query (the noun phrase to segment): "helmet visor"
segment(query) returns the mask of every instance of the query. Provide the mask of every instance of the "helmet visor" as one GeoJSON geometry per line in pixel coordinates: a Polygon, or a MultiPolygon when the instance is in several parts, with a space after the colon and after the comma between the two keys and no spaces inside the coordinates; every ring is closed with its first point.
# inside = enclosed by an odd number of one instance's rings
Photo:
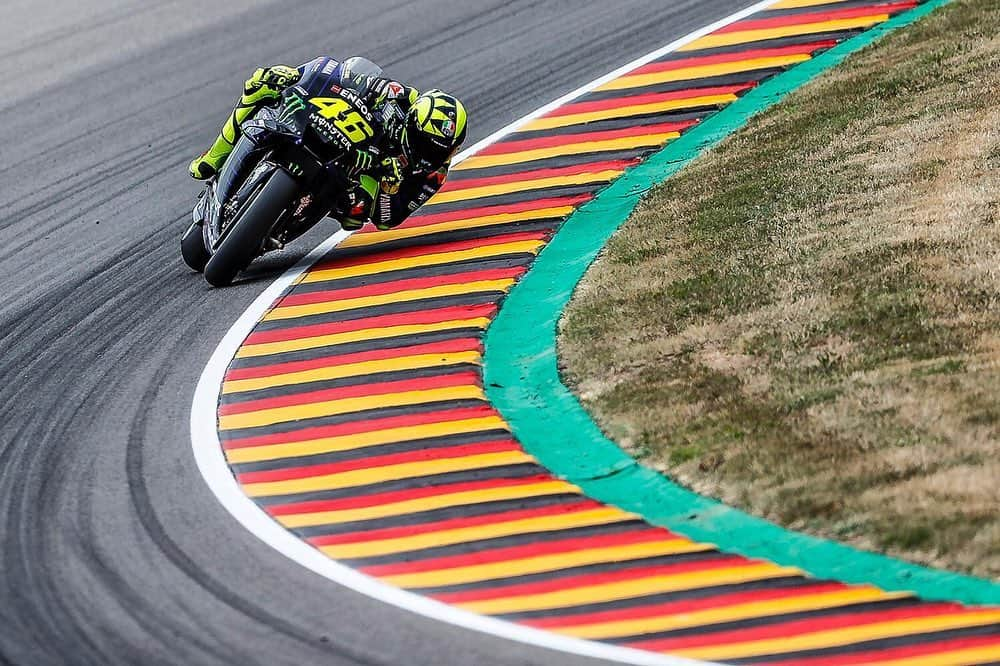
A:
{"type": "Polygon", "coordinates": [[[421,130],[411,115],[407,120],[405,133],[403,137],[403,147],[408,160],[422,170],[435,171],[449,160],[454,152],[454,148],[448,140],[443,137],[435,137],[421,130]]]}

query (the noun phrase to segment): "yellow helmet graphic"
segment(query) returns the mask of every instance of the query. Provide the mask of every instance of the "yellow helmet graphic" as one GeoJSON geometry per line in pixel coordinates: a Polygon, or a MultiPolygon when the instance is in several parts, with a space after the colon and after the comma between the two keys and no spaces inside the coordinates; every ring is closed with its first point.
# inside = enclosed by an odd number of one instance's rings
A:
{"type": "Polygon", "coordinates": [[[403,146],[408,158],[412,163],[429,168],[438,168],[448,160],[464,142],[467,132],[467,113],[463,105],[458,99],[439,90],[435,89],[424,93],[417,98],[407,115],[406,131],[403,136],[403,146]]]}

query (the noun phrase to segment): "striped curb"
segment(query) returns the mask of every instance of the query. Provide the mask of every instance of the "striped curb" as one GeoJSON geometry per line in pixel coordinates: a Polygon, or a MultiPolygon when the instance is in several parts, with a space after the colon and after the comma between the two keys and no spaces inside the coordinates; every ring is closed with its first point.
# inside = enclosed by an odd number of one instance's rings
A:
{"type": "Polygon", "coordinates": [[[590,499],[578,485],[556,477],[523,448],[483,390],[483,334],[507,294],[566,219],[622,174],[757,86],[843,41],[918,6],[916,2],[784,0],[669,51],[526,123],[458,164],[439,194],[400,228],[387,232],[355,234],[318,258],[272,303],[229,362],[218,396],[218,439],[240,490],[287,531],[333,560],[384,583],[466,611],[558,635],[643,651],[734,663],[852,664],[857,663],[974,663],[1000,658],[1000,609],[922,600],[909,593],[810,577],[799,567],[745,557],[649,523],[639,515],[590,499]]]}

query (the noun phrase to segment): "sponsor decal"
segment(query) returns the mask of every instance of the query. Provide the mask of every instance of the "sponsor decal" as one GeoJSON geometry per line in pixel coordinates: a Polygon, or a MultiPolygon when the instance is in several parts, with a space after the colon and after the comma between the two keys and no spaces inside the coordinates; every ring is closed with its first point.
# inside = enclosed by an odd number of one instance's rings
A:
{"type": "Polygon", "coordinates": [[[381,194],[379,198],[380,208],[380,223],[387,226],[391,220],[391,201],[389,196],[385,194],[381,194]]]}
{"type": "Polygon", "coordinates": [[[287,96],[284,103],[284,108],[277,118],[278,122],[284,124],[291,123],[295,115],[306,108],[305,103],[302,97],[295,93],[300,89],[296,87],[293,93],[287,96]]]}
{"type": "Polygon", "coordinates": [[[404,87],[399,83],[394,81],[390,81],[387,85],[387,90],[389,95],[393,97],[397,97],[401,96],[404,91],[404,87]]]}
{"type": "Polygon", "coordinates": [[[302,197],[293,215],[297,217],[302,215],[312,202],[312,196],[308,194],[302,197]]]}
{"type": "Polygon", "coordinates": [[[383,110],[383,116],[397,122],[401,121],[405,118],[405,114],[395,101],[387,102],[383,110]]]}
{"type": "Polygon", "coordinates": [[[328,75],[332,73],[336,68],[338,63],[336,61],[331,59],[324,66],[321,73],[328,75]]]}
{"type": "Polygon", "coordinates": [[[347,88],[342,88],[338,87],[336,91],[341,97],[347,100],[367,119],[371,120],[371,113],[363,100],[354,90],[347,88]]]}
{"type": "Polygon", "coordinates": [[[310,117],[310,125],[320,136],[324,141],[338,143],[343,149],[348,150],[352,148],[353,144],[333,122],[314,112],[310,117]]]}

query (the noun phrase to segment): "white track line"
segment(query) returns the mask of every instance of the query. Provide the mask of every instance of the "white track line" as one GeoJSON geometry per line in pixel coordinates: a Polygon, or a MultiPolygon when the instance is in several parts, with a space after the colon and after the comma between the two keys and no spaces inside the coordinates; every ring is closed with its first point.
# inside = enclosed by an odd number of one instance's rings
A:
{"type": "MultiPolygon", "coordinates": [[[[286,288],[312,265],[350,234],[339,230],[282,275],[263,292],[236,321],[216,348],[202,373],[194,395],[190,421],[192,446],[197,465],[206,482],[221,504],[247,529],[260,539],[295,562],[330,580],[373,598],[436,620],[519,642],[582,656],[644,666],[688,666],[705,663],[563,636],[471,613],[386,584],[339,563],[298,538],[275,521],[243,492],[227,464],[217,432],[217,405],[226,369],[242,343],[259,320],[286,288]]],[[[764,0],[691,33],[627,64],[561,97],[481,140],[455,157],[455,164],[512,132],[520,126],[630,71],[677,49],[707,34],[768,7],[779,0],[764,0]]]]}

